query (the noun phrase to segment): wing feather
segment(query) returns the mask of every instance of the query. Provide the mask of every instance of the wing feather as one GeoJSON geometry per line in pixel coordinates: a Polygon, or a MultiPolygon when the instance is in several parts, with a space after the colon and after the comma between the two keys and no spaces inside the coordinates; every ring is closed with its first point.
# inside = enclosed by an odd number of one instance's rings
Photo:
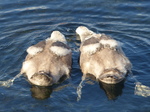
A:
{"type": "Polygon", "coordinates": [[[52,43],[52,44],[49,49],[51,50],[49,51],[51,51],[58,56],[65,56],[70,53],[71,53],[71,49],[65,44],[61,42],[57,42],[59,41],[52,43]]]}
{"type": "Polygon", "coordinates": [[[32,46],[31,46],[26,50],[29,55],[33,56],[40,52],[42,52],[46,44],[45,41],[42,41],[38,43],[32,46]]]}

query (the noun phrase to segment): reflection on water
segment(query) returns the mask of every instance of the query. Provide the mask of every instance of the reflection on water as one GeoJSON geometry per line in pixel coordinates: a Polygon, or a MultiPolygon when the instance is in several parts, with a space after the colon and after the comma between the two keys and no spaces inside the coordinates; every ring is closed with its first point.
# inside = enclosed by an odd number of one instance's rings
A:
{"type": "Polygon", "coordinates": [[[116,100],[118,96],[121,96],[122,94],[122,90],[124,87],[124,81],[121,82],[117,84],[108,84],[101,82],[99,84],[101,88],[105,91],[106,95],[107,96],[109,100],[116,100]]]}
{"type": "Polygon", "coordinates": [[[83,83],[89,84],[91,85],[95,84],[92,82],[99,82],[100,89],[104,90],[104,91],[106,95],[109,100],[116,100],[118,96],[121,96],[122,95],[122,91],[124,87],[124,81],[126,80],[121,81],[120,83],[114,84],[107,84],[96,80],[95,76],[94,76],[90,74],[86,74],[88,75],[84,75],[83,74],[82,79],[77,89],[77,93],[78,97],[77,100],[78,102],[81,98],[82,92],[83,83]]]}
{"type": "Polygon", "coordinates": [[[41,100],[49,98],[53,90],[52,91],[52,87],[45,87],[35,86],[33,85],[30,90],[31,90],[31,94],[33,98],[40,99],[41,100]]]}
{"type": "Polygon", "coordinates": [[[31,96],[34,98],[42,100],[49,98],[53,91],[56,91],[54,92],[59,91],[67,87],[68,86],[70,86],[70,84],[66,84],[62,86],[59,84],[64,82],[62,81],[64,81],[68,78],[67,77],[66,75],[63,75],[58,82],[58,83],[52,86],[48,86],[48,87],[41,86],[33,85],[29,82],[32,86],[30,90],[31,92],[31,96]]]}

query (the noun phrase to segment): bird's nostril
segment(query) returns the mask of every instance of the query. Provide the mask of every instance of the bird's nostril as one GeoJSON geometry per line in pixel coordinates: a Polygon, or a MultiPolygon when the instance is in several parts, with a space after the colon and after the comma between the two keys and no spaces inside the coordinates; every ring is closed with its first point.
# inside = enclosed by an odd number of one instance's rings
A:
{"type": "Polygon", "coordinates": [[[114,75],[107,75],[107,78],[118,79],[118,77],[114,75]]]}
{"type": "Polygon", "coordinates": [[[107,78],[115,78],[113,76],[109,75],[108,74],[107,78]]]}

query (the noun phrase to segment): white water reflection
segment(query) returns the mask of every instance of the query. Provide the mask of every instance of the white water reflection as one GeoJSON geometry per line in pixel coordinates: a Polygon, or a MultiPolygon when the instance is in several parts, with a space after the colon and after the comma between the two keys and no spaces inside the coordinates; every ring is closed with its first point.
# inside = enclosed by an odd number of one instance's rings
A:
{"type": "Polygon", "coordinates": [[[41,9],[48,9],[48,7],[46,6],[38,6],[34,7],[28,7],[16,9],[10,10],[3,11],[5,10],[0,11],[0,14],[9,13],[17,12],[24,11],[29,11],[41,9]]]}
{"type": "Polygon", "coordinates": [[[20,77],[21,75],[21,73],[18,74],[14,77],[11,79],[4,81],[0,81],[0,86],[7,87],[9,87],[13,85],[14,80],[20,77]]]}
{"type": "Polygon", "coordinates": [[[84,75],[83,74],[82,79],[78,87],[77,88],[77,96],[78,94],[77,100],[78,102],[81,98],[82,92],[83,83],[86,78],[86,75],[84,75]]]}

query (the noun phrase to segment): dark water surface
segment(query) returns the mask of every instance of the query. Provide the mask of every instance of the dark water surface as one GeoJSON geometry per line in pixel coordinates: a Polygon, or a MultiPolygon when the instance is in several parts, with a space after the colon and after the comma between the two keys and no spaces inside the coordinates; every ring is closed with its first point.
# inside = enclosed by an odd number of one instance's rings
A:
{"type": "Polygon", "coordinates": [[[65,35],[69,44],[73,51],[73,66],[71,74],[71,79],[65,81],[51,88],[40,88],[30,85],[23,76],[15,80],[13,85],[9,88],[5,87],[0,87],[0,112],[76,112],[150,112],[150,97],[143,97],[134,94],[135,81],[129,75],[124,83],[115,86],[111,85],[100,84],[92,79],[87,79],[83,85],[81,101],[77,101],[77,96],[76,89],[81,80],[82,73],[81,72],[78,63],[79,52],[78,50],[80,43],[79,39],[76,37],[75,30],[78,26],[83,25],[98,33],[105,33],[122,43],[122,47],[125,53],[132,63],[133,67],[132,71],[137,80],[147,86],[150,86],[150,0],[75,0],[77,1],[69,0],[0,0],[0,80],[7,80],[13,77],[19,73],[26,54],[26,49],[30,46],[49,37],[51,32],[54,30],[58,30],[65,35]],[[39,98],[46,98],[43,100],[37,99],[39,98]]]}

